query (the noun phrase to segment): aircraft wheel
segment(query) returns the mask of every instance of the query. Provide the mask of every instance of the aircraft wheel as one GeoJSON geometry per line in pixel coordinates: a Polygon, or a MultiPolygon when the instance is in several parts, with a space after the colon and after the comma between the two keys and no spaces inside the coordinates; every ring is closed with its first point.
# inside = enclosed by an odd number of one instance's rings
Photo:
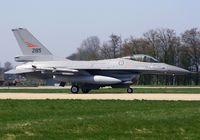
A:
{"type": "Polygon", "coordinates": [[[127,91],[127,93],[133,93],[133,89],[132,88],[128,88],[127,91]]]}
{"type": "Polygon", "coordinates": [[[83,94],[84,93],[87,93],[91,90],[89,89],[82,89],[83,94]]]}
{"type": "Polygon", "coordinates": [[[71,92],[74,93],[78,93],[79,91],[79,87],[77,86],[72,86],[71,88],[71,92]]]}

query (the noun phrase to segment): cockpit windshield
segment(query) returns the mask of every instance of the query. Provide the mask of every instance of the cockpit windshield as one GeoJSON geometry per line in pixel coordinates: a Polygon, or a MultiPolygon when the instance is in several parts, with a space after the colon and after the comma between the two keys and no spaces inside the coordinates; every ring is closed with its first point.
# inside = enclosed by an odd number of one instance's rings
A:
{"type": "Polygon", "coordinates": [[[123,57],[123,58],[131,60],[145,62],[157,63],[160,62],[156,59],[150,56],[141,54],[137,54],[135,55],[129,56],[123,57]]]}

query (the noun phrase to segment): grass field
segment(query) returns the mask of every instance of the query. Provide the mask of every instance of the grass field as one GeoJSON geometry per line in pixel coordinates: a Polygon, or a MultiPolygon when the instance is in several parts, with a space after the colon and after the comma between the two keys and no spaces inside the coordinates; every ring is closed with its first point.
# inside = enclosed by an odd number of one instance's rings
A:
{"type": "Polygon", "coordinates": [[[39,140],[80,139],[103,139],[101,140],[110,139],[177,139],[200,139],[200,102],[190,101],[185,102],[183,101],[118,101],[110,100],[108,101],[98,100],[83,101],[77,100],[5,100],[0,100],[0,139],[4,139],[13,140],[11,139],[22,140],[30,139],[39,140]]]}
{"type": "MultiPolygon", "coordinates": [[[[134,91],[134,93],[200,93],[200,88],[135,88],[134,91]]],[[[4,92],[11,93],[15,92],[26,93],[70,93],[70,89],[0,89],[0,93],[6,93],[4,92]]],[[[126,93],[126,89],[119,89],[103,88],[105,89],[96,90],[92,90],[88,93],[126,93]]],[[[81,94],[81,91],[80,92],[81,94]]]]}

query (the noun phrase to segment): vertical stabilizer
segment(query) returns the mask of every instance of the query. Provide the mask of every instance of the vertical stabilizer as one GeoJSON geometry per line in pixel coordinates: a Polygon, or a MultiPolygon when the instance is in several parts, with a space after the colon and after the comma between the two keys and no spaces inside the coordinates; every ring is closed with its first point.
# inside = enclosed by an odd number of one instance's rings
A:
{"type": "Polygon", "coordinates": [[[22,28],[17,28],[19,29],[12,29],[13,32],[20,47],[22,51],[23,55],[52,55],[52,53],[43,45],[26,29],[22,28]]]}

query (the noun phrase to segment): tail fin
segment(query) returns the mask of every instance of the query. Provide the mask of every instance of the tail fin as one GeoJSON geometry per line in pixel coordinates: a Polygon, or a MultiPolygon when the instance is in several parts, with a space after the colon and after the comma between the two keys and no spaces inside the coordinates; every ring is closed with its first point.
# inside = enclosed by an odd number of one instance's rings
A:
{"type": "Polygon", "coordinates": [[[17,28],[19,29],[12,29],[13,32],[20,47],[22,51],[23,55],[51,55],[53,54],[33,36],[27,29],[21,28],[17,28]]]}

